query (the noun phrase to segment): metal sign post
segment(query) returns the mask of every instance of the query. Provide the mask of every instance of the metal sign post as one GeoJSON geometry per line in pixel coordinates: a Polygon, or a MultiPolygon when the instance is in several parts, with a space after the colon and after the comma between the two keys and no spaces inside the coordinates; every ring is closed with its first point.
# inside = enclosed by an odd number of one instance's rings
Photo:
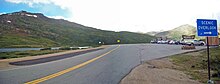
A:
{"type": "Polygon", "coordinates": [[[210,61],[209,46],[209,38],[207,37],[213,37],[218,36],[217,21],[218,20],[214,20],[202,19],[197,19],[197,35],[200,36],[205,36],[207,39],[207,50],[208,64],[208,75],[209,81],[208,79],[208,84],[213,84],[213,81],[211,80],[210,73],[210,61]]]}
{"type": "Polygon", "coordinates": [[[209,80],[211,80],[210,73],[210,60],[209,47],[209,41],[208,37],[206,37],[207,39],[207,51],[208,63],[208,76],[209,80]]]}

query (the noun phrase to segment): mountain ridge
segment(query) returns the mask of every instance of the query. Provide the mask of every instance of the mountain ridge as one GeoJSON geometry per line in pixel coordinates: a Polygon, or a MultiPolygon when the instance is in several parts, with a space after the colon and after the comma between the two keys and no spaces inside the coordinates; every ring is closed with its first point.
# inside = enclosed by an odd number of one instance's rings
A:
{"type": "MultiPolygon", "coordinates": [[[[184,35],[196,35],[196,27],[193,26],[188,24],[184,24],[184,25],[179,26],[173,29],[166,31],[155,34],[156,37],[167,37],[173,39],[180,40],[183,34],[184,35]]],[[[196,36],[196,38],[201,38],[197,36],[196,36]]]]}
{"type": "MultiPolygon", "coordinates": [[[[185,25],[182,25],[170,30],[157,33],[153,36],[158,37],[166,37],[177,40],[183,39],[182,38],[181,39],[182,35],[195,35],[196,37],[194,38],[199,39],[206,39],[203,37],[198,37],[197,35],[197,31],[196,27],[193,26],[188,24],[183,24],[185,25]]],[[[220,23],[218,26],[218,31],[220,31],[220,23]]]]}
{"type": "Polygon", "coordinates": [[[5,14],[0,15],[0,47],[40,47],[61,46],[81,46],[98,45],[99,42],[103,42],[105,44],[117,44],[116,40],[121,40],[121,43],[143,43],[150,42],[150,40],[154,38],[154,37],[147,34],[143,34],[121,31],[123,32],[118,32],[103,30],[85,26],[74,22],[70,22],[66,20],[49,18],[40,13],[33,13],[25,11],[18,11],[20,12],[16,12],[5,14]]]}

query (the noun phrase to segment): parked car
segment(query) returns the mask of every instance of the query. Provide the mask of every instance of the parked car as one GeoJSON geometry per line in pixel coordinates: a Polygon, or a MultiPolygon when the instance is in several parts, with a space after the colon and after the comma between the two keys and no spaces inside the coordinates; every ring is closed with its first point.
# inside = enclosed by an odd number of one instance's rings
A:
{"type": "Polygon", "coordinates": [[[175,44],[178,45],[180,44],[180,41],[176,41],[175,44]]]}
{"type": "Polygon", "coordinates": [[[171,41],[170,39],[169,44],[174,44],[179,45],[180,43],[180,41],[172,40],[171,41]]]}
{"type": "Polygon", "coordinates": [[[160,40],[162,41],[157,41],[158,44],[168,44],[170,42],[167,40],[160,40]]]}
{"type": "Polygon", "coordinates": [[[183,40],[182,39],[179,43],[179,44],[184,45],[187,43],[183,40]]]}
{"type": "Polygon", "coordinates": [[[157,44],[162,44],[162,41],[157,41],[157,44]]]}
{"type": "Polygon", "coordinates": [[[176,42],[176,40],[171,40],[170,39],[169,44],[175,44],[176,42]]]}
{"type": "Polygon", "coordinates": [[[192,45],[201,46],[205,45],[205,42],[204,41],[196,40],[186,40],[185,43],[187,45],[192,45]]]}
{"type": "Polygon", "coordinates": [[[150,43],[157,43],[157,41],[153,40],[151,40],[150,43]]]}
{"type": "Polygon", "coordinates": [[[207,44],[203,41],[198,40],[194,40],[193,45],[196,45],[203,46],[207,44]]]}
{"type": "Polygon", "coordinates": [[[157,44],[169,44],[170,42],[170,40],[161,40],[157,41],[157,44]]]}

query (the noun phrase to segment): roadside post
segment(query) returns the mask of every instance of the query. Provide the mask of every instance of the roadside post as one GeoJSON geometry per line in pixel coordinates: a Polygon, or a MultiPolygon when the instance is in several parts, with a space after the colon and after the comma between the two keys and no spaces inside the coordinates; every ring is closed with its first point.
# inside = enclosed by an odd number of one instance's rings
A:
{"type": "Polygon", "coordinates": [[[117,43],[120,43],[122,41],[118,40],[117,39],[117,43]]]}
{"type": "Polygon", "coordinates": [[[207,83],[209,84],[213,84],[214,83],[211,79],[210,74],[210,61],[209,46],[209,38],[207,37],[216,37],[218,36],[217,21],[218,20],[204,19],[197,19],[197,35],[202,37],[206,37],[207,43],[206,42],[207,46],[207,50],[208,64],[208,79],[209,79],[207,83]]]}

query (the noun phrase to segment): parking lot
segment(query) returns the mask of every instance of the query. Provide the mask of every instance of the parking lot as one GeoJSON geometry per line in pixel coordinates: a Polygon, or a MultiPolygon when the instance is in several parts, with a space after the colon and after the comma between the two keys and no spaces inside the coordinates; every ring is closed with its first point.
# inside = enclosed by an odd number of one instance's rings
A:
{"type": "Polygon", "coordinates": [[[177,45],[183,45],[196,46],[202,46],[206,45],[205,41],[201,40],[187,39],[183,40],[152,40],[151,43],[154,44],[164,44],[177,45]]]}

